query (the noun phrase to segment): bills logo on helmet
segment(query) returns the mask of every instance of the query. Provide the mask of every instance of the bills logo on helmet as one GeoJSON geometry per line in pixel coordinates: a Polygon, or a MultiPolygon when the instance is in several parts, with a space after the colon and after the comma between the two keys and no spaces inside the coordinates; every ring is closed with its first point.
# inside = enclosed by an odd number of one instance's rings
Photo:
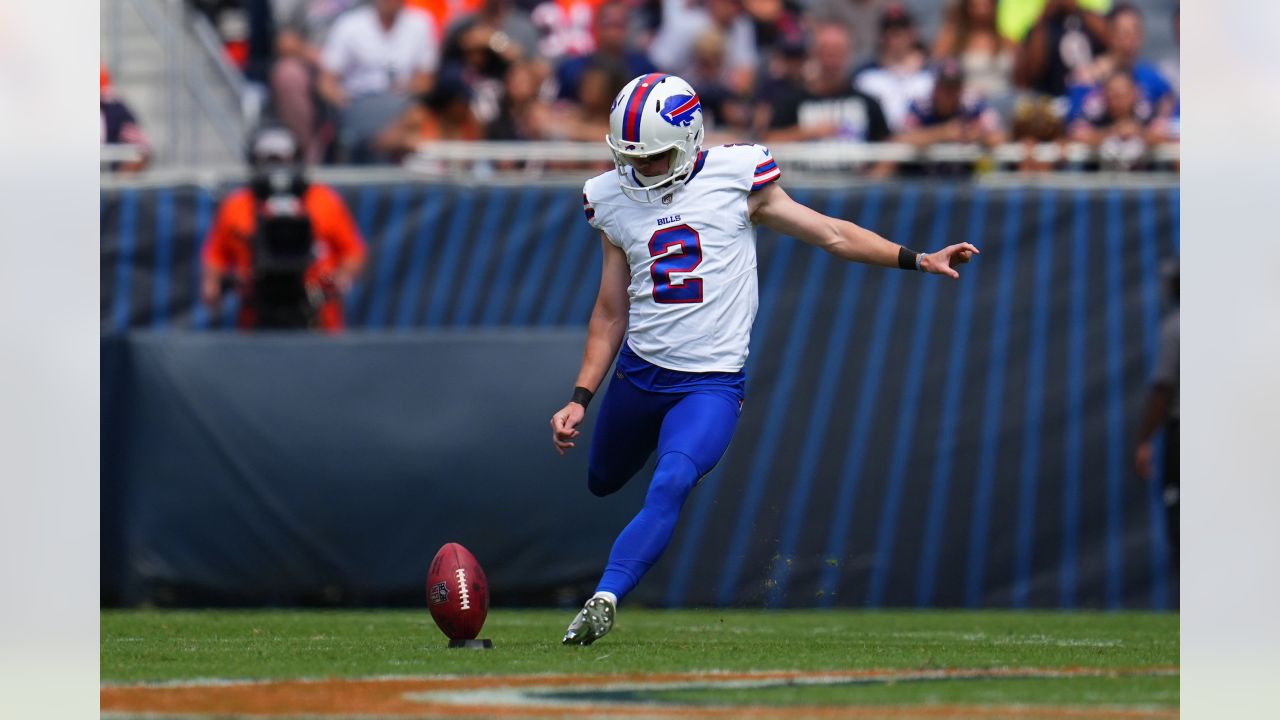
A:
{"type": "Polygon", "coordinates": [[[689,126],[694,118],[694,114],[701,111],[700,101],[696,94],[692,95],[677,94],[669,97],[664,101],[660,112],[661,116],[665,121],[674,126],[689,126]]]}

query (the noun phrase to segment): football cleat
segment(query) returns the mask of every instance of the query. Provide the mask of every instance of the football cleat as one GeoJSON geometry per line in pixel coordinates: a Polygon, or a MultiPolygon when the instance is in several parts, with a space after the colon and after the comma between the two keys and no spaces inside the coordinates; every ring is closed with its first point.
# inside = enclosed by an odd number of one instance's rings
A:
{"type": "Polygon", "coordinates": [[[568,645],[589,645],[609,632],[612,627],[616,611],[614,604],[604,597],[594,597],[588,600],[568,628],[561,644],[568,645]]]}

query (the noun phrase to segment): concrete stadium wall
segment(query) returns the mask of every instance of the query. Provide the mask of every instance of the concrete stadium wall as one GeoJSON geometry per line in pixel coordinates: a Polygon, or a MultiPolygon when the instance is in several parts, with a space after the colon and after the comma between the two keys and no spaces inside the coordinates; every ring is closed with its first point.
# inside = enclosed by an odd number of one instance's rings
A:
{"type": "MultiPolygon", "coordinates": [[[[487,569],[498,601],[572,602],[595,581],[615,535],[642,501],[645,477],[604,501],[586,492],[582,453],[562,461],[548,448],[546,417],[562,402],[576,369],[600,261],[575,188],[479,189],[427,185],[343,187],[373,250],[369,276],[347,303],[356,330],[339,339],[189,331],[221,326],[224,318],[195,308],[193,253],[212,212],[213,196],[194,187],[112,191],[103,194],[103,600],[110,603],[354,604],[420,601],[426,565],[438,545],[453,539],[469,546],[487,569]]],[[[792,240],[760,232],[761,309],[753,337],[746,409],[728,456],[692,495],[672,546],[637,592],[636,601],[652,605],[1046,607],[1167,608],[1178,604],[1155,488],[1132,476],[1129,460],[1162,309],[1156,268],[1178,249],[1178,192],[1166,189],[1064,190],[892,184],[854,191],[789,188],[799,199],[922,249],[970,239],[984,251],[960,282],[841,263],[792,240]]]]}

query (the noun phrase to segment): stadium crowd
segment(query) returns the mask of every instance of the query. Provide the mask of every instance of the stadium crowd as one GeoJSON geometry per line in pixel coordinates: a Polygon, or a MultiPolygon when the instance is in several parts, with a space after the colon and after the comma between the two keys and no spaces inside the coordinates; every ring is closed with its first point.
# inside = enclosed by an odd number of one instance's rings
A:
{"type": "MultiPolygon", "coordinates": [[[[1144,18],[1138,7],[1119,0],[953,0],[904,4],[891,0],[263,0],[190,0],[223,30],[229,52],[248,77],[269,88],[272,114],[295,132],[313,163],[396,163],[431,140],[601,140],[607,131],[609,110],[616,92],[632,77],[652,70],[682,75],[699,91],[710,142],[843,140],[857,142],[895,141],[921,147],[944,143],[978,144],[1079,142],[1097,148],[1102,167],[1125,169],[1151,168],[1148,147],[1179,140],[1178,59],[1142,57],[1144,22],[1172,22],[1175,39],[1179,20],[1177,0],[1169,0],[1167,17],[1144,18]],[[937,12],[926,24],[937,31],[925,38],[917,14],[937,12]]],[[[1023,169],[1050,169],[1063,161],[1040,161],[1028,151],[1023,169]]],[[[884,163],[865,168],[872,173],[892,173],[895,167],[884,163]]],[[[925,171],[947,171],[945,163],[925,171]]]]}

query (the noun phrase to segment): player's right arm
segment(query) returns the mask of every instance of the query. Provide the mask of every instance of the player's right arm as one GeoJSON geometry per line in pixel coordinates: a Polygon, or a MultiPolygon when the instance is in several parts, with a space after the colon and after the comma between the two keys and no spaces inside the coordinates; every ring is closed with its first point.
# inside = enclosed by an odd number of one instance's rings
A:
{"type": "MultiPolygon", "coordinates": [[[[589,323],[584,356],[575,385],[596,394],[621,345],[627,327],[629,303],[628,296],[630,272],[625,253],[601,232],[603,263],[599,290],[589,323]]],[[[567,449],[575,446],[573,440],[581,433],[578,429],[585,415],[585,406],[576,401],[570,401],[551,418],[554,447],[562,456],[567,449]]]]}

